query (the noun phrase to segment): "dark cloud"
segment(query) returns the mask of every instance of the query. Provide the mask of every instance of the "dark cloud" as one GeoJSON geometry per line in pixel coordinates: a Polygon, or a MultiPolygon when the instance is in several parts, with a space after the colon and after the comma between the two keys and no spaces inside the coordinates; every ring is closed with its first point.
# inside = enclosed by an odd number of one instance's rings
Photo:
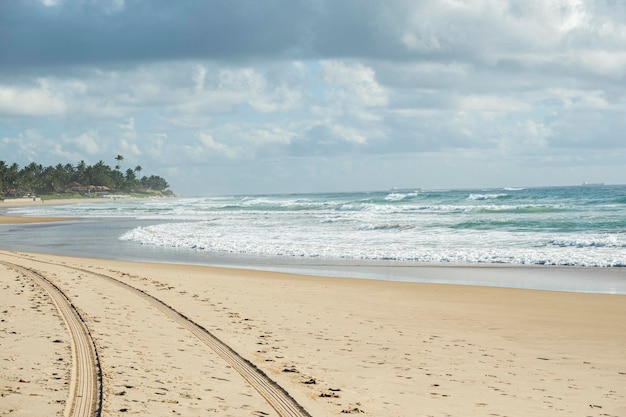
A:
{"type": "Polygon", "coordinates": [[[12,1],[4,0],[0,2],[0,66],[5,68],[50,65],[85,65],[127,62],[149,62],[194,59],[207,59],[232,62],[286,59],[350,58],[401,61],[465,62],[476,65],[528,70],[528,65],[546,66],[546,61],[528,62],[527,55],[584,48],[596,50],[622,50],[624,38],[619,26],[626,15],[625,7],[618,2],[598,1],[586,5],[593,13],[591,17],[577,11],[576,4],[546,5],[536,2],[523,3],[479,2],[472,6],[432,1],[319,0],[305,1],[283,0],[250,0],[232,1],[210,0],[130,0],[115,2],[104,0],[59,0],[53,7],[34,0],[12,1]],[[580,26],[579,19],[588,19],[580,26]]]}
{"type": "Polygon", "coordinates": [[[183,1],[156,0],[152,1],[127,1],[121,10],[108,12],[90,2],[66,1],[50,8],[32,1],[17,2],[3,1],[0,12],[2,47],[0,66],[14,66],[76,64],[90,64],[108,62],[158,61],[196,58],[235,59],[278,56],[296,51],[302,38],[302,30],[293,15],[307,15],[297,2],[275,0],[267,2],[261,8],[256,1],[183,1]]]}
{"type": "MultiPolygon", "coordinates": [[[[183,1],[157,0],[145,1],[127,0],[118,8],[104,7],[109,3],[81,0],[64,0],[53,6],[46,6],[35,0],[5,1],[0,2],[0,34],[2,42],[0,61],[2,67],[24,67],[40,65],[86,65],[127,62],[146,62],[191,59],[209,59],[223,61],[338,58],[412,59],[424,55],[424,51],[412,50],[402,43],[403,32],[412,13],[406,13],[407,3],[403,1],[382,2],[371,0],[319,0],[309,1],[275,0],[254,1],[189,0],[183,1]]],[[[446,32],[435,34],[441,37],[454,37],[456,32],[453,27],[444,26],[446,32]]],[[[447,49],[454,49],[452,39],[447,39],[447,49]]],[[[434,58],[442,51],[425,51],[434,58]]]]}

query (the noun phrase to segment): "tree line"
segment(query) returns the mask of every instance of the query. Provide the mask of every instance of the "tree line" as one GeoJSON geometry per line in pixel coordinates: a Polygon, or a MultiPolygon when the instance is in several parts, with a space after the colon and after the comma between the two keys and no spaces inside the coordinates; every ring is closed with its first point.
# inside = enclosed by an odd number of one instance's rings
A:
{"type": "Polygon", "coordinates": [[[112,168],[102,161],[90,165],[82,161],[75,165],[69,164],[44,167],[40,164],[33,162],[26,166],[21,167],[16,163],[9,165],[4,161],[0,161],[0,197],[12,197],[28,195],[45,195],[81,192],[85,190],[91,190],[90,186],[95,186],[101,189],[130,193],[137,192],[149,192],[172,193],[168,190],[169,185],[164,178],[154,175],[139,177],[143,167],[138,165],[134,169],[129,168],[122,172],[120,163],[124,159],[120,154],[116,158],[117,164],[112,168]]]}

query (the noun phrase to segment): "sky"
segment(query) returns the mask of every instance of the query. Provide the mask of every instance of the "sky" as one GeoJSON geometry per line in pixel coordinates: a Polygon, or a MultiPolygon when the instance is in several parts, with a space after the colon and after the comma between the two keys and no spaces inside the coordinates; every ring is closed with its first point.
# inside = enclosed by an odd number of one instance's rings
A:
{"type": "Polygon", "coordinates": [[[163,175],[178,196],[382,190],[394,187],[432,189],[561,185],[576,185],[585,182],[626,183],[626,2],[621,0],[498,0],[230,0],[0,0],[0,160],[25,166],[32,162],[48,165],[102,161],[114,167],[117,154],[123,155],[122,169],[142,166],[142,175],[163,175]]]}

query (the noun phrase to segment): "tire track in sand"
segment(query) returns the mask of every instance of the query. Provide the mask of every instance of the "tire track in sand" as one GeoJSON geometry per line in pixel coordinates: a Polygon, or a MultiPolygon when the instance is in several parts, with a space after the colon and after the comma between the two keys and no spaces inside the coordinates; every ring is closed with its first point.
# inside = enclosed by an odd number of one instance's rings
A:
{"type": "Polygon", "coordinates": [[[205,328],[160,300],[144,291],[108,275],[77,267],[70,266],[64,263],[60,263],[24,258],[33,261],[48,264],[73,270],[99,277],[130,291],[149,302],[167,316],[186,329],[209,347],[242,376],[272,407],[281,417],[312,417],[288,392],[250,361],[246,359],[205,328]]]}
{"type": "Polygon", "coordinates": [[[102,378],[100,364],[95,346],[85,322],[67,296],[54,284],[42,274],[32,269],[9,262],[0,261],[2,265],[24,275],[41,287],[47,292],[64,320],[71,338],[72,358],[72,373],[68,398],[64,414],[67,417],[97,417],[101,416],[102,400],[102,378]]]}

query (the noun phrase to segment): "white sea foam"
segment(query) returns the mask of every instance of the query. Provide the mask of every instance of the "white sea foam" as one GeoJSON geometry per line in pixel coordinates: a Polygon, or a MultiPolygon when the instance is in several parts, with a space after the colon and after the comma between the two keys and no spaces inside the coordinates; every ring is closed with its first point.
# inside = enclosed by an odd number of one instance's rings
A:
{"type": "Polygon", "coordinates": [[[417,192],[412,192],[404,193],[395,192],[388,194],[384,199],[388,201],[399,201],[413,198],[417,196],[417,192]]]}
{"type": "Polygon", "coordinates": [[[505,197],[509,194],[501,194],[503,193],[495,194],[473,194],[473,193],[468,196],[469,201],[470,200],[486,200],[495,199],[503,197],[505,197]]]}
{"type": "Polygon", "coordinates": [[[13,210],[21,215],[137,219],[151,224],[129,230],[121,236],[123,240],[149,246],[221,253],[338,259],[392,260],[422,262],[536,264],[594,266],[626,266],[626,205],[614,203],[626,198],[626,187],[613,189],[606,187],[596,190],[592,187],[583,189],[525,189],[506,194],[488,190],[462,191],[399,192],[304,195],[227,197],[168,200],[90,203],[68,206],[35,206],[13,210]]]}
{"type": "MultiPolygon", "coordinates": [[[[227,233],[213,229],[210,225],[201,226],[196,223],[176,223],[137,228],[126,233],[120,238],[147,245],[240,254],[276,256],[292,256],[312,258],[379,260],[454,263],[496,263],[519,264],[598,266],[626,266],[626,260],[613,252],[604,250],[607,246],[590,244],[582,251],[580,246],[572,245],[563,247],[559,245],[538,247],[528,245],[522,248],[509,245],[485,247],[480,245],[471,246],[451,235],[440,235],[440,239],[416,237],[412,240],[401,239],[393,233],[403,229],[397,225],[385,225],[364,229],[360,232],[388,232],[388,236],[367,234],[359,240],[357,232],[347,236],[328,238],[321,236],[303,235],[279,232],[260,234],[258,230],[239,230],[227,233]]],[[[494,234],[480,238],[476,240],[506,242],[501,236],[494,234]]]]}

